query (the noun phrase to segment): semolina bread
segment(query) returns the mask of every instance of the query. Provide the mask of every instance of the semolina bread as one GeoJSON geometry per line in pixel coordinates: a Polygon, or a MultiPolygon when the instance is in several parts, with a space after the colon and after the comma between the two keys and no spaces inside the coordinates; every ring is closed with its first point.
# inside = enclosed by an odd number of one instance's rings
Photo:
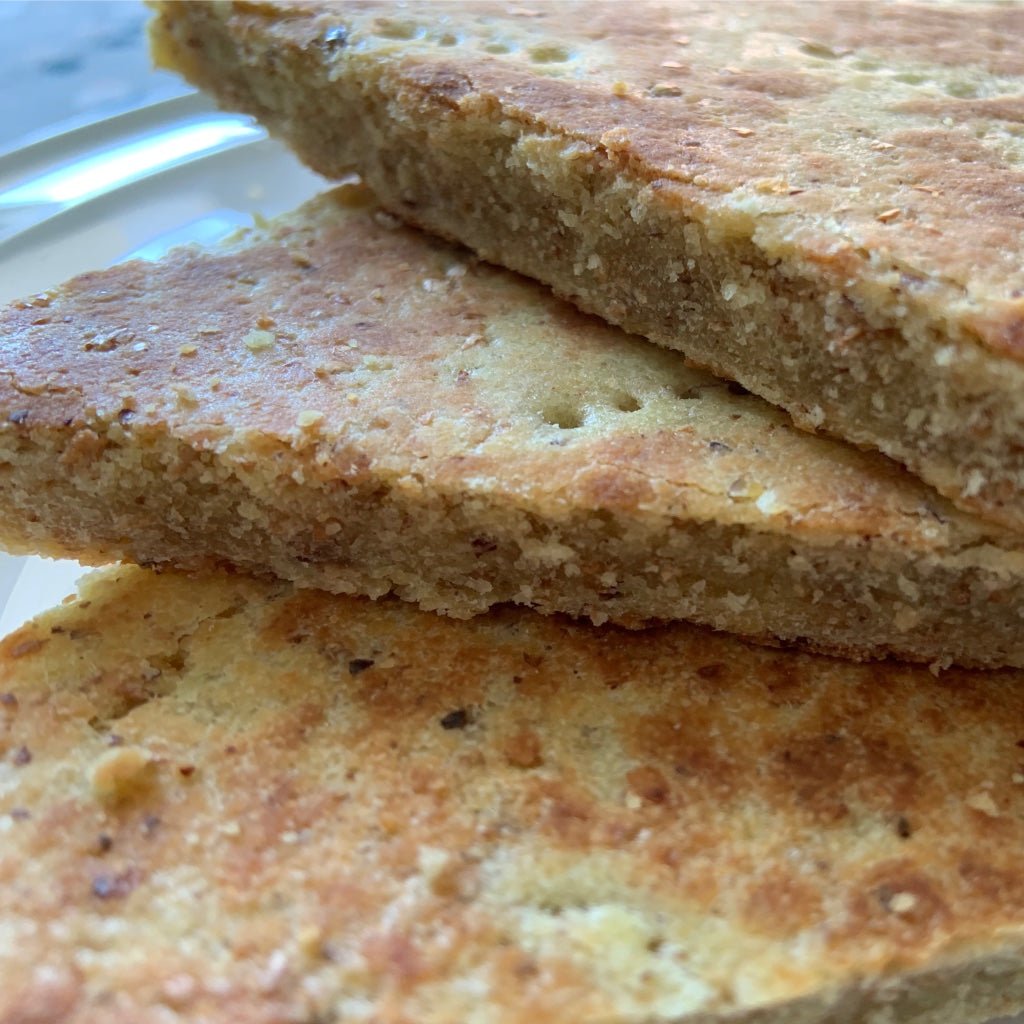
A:
{"type": "Polygon", "coordinates": [[[601,3],[158,3],[151,33],[156,60],[212,93],[223,105],[254,114],[316,170],[332,178],[356,168],[393,213],[465,244],[487,259],[540,279],[584,309],[671,348],[788,410],[797,423],[885,451],[966,509],[1019,529],[1024,525],[1024,147],[1019,128],[1024,116],[1024,7],[1018,4],[605,2],[601,3]]]}
{"type": "Polygon", "coordinates": [[[287,1021],[468,1024],[964,1024],[1024,1008],[1024,885],[1019,865],[1024,833],[1024,681],[1017,672],[943,674],[883,662],[864,665],[763,648],[681,624],[641,634],[505,608],[467,622],[423,613],[404,602],[362,600],[242,577],[176,575],[126,566],[89,578],[77,598],[19,630],[0,644],[0,881],[0,1021],[57,1024],[276,1024],[287,1021]]]}
{"type": "Polygon", "coordinates": [[[536,284],[479,262],[468,252],[401,226],[360,187],[347,186],[220,247],[178,249],[158,263],[136,261],[82,276],[53,292],[18,302],[0,315],[0,541],[10,552],[197,568],[231,566],[337,592],[400,596],[425,608],[467,617],[504,602],[630,625],[686,618],[769,642],[780,640],[859,658],[894,654],[917,661],[1024,665],[1024,547],[1019,537],[966,516],[888,459],[796,430],[776,408],[560,301],[536,284]]]}

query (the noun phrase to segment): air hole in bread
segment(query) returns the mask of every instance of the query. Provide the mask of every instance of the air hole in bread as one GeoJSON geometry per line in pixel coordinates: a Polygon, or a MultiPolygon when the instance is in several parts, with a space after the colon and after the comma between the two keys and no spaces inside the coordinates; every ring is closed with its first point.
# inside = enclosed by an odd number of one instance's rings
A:
{"type": "Polygon", "coordinates": [[[618,396],[615,401],[615,406],[620,412],[627,413],[638,411],[642,404],[635,396],[625,393],[618,396]]]}
{"type": "Polygon", "coordinates": [[[545,407],[541,415],[546,423],[564,429],[576,429],[582,425],[582,414],[576,407],[564,402],[554,402],[545,407]]]}
{"type": "Polygon", "coordinates": [[[529,52],[531,61],[538,64],[561,63],[565,62],[570,59],[570,55],[568,51],[565,47],[554,44],[547,44],[533,47],[529,52]]]}

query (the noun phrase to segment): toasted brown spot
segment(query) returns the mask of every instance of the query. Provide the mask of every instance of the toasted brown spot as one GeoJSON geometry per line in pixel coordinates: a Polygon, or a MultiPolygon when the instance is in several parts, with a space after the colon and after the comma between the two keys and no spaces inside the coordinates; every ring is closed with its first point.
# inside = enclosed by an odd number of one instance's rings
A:
{"type": "Polygon", "coordinates": [[[633,769],[628,772],[626,778],[629,790],[646,803],[663,804],[669,800],[671,792],[670,786],[662,772],[653,767],[645,765],[633,769]]]}
{"type": "Polygon", "coordinates": [[[915,942],[940,933],[951,925],[953,917],[948,901],[933,880],[906,861],[893,861],[877,865],[861,882],[862,888],[850,901],[848,922],[838,932],[856,934],[889,934],[903,937],[910,949],[915,942]]]}
{"type": "Polygon", "coordinates": [[[904,750],[896,739],[872,737],[858,733],[849,734],[831,733],[798,738],[786,743],[774,762],[784,789],[791,793],[797,804],[822,824],[838,824],[851,813],[851,804],[865,804],[873,810],[888,816],[909,805],[919,795],[917,783],[921,773],[908,752],[904,750]]]}
{"type": "Polygon", "coordinates": [[[966,853],[957,869],[959,876],[967,886],[973,898],[1002,907],[1009,912],[1017,912],[1024,908],[1024,878],[1016,866],[1009,866],[986,862],[978,853],[966,853]]]}
{"type": "Polygon", "coordinates": [[[7,656],[15,659],[36,653],[48,642],[44,639],[30,637],[7,646],[6,652],[7,656]]]}
{"type": "Polygon", "coordinates": [[[779,939],[795,934],[806,926],[806,922],[820,917],[822,910],[822,894],[815,886],[784,870],[774,870],[753,885],[745,897],[743,909],[744,921],[753,931],[779,939]]]}
{"type": "Polygon", "coordinates": [[[687,793],[707,800],[717,792],[726,792],[736,782],[736,767],[724,745],[713,738],[706,711],[690,705],[683,713],[641,716],[629,723],[625,735],[627,747],[635,757],[655,767],[660,765],[664,773],[686,781],[687,793]]]}
{"type": "Polygon", "coordinates": [[[506,759],[512,766],[527,769],[537,767],[543,763],[543,754],[540,740],[536,733],[529,729],[522,729],[509,738],[505,743],[504,748],[506,759]]]}

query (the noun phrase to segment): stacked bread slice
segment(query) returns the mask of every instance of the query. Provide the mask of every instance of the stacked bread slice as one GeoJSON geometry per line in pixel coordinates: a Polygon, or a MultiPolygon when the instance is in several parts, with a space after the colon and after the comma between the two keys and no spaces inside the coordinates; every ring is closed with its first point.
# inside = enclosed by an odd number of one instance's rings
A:
{"type": "Polygon", "coordinates": [[[8,550],[71,557],[95,564],[116,559],[192,568],[227,566],[345,593],[397,595],[462,618],[504,602],[632,625],[684,618],[752,637],[864,658],[893,654],[928,663],[1024,667],[1024,541],[1010,530],[973,519],[886,458],[796,430],[781,411],[667,352],[576,311],[533,283],[482,263],[465,250],[401,226],[359,187],[346,186],[213,250],[180,249],[158,263],[135,261],[77,278],[55,292],[15,304],[0,321],[7,361],[1,378],[0,539],[8,550]]]}
{"type": "Polygon", "coordinates": [[[0,651],[0,719],[7,723],[9,835],[0,869],[19,882],[0,943],[0,1020],[580,1022],[958,1022],[1024,1009],[1024,884],[1016,867],[1023,830],[1024,541],[1021,530],[1021,156],[1012,124],[1024,59],[1000,41],[1024,30],[1021,8],[972,4],[966,41],[957,6],[827,4],[155,3],[154,53],[229,106],[255,114],[321,173],[352,180],[285,216],[216,245],[89,273],[0,313],[0,541],[9,551],[138,564],[93,576],[74,602],[10,636],[0,651]]]}
{"type": "Polygon", "coordinates": [[[786,408],[796,421],[887,452],[962,506],[1019,528],[1024,522],[1024,412],[1019,397],[1024,381],[1024,155],[1021,150],[1024,10],[1019,4],[592,2],[545,4],[416,0],[402,4],[160,4],[153,31],[155,54],[226,104],[255,114],[315,169],[330,177],[357,168],[392,211],[550,285],[582,307],[675,350],[786,408]]]}
{"type": "Polygon", "coordinates": [[[5,1021],[319,1021],[556,1022],[973,1021],[1018,1009],[1024,1001],[1024,891],[1018,866],[1024,786],[1017,783],[1024,690],[1019,672],[933,674],[893,663],[861,664],[757,646],[684,624],[649,632],[599,628],[509,607],[463,622],[396,601],[374,602],[233,575],[186,575],[129,567],[104,570],[84,584],[77,600],[17,631],[0,646],[0,719],[6,726],[0,869],[6,885],[0,931],[1,1012],[5,1021]]]}

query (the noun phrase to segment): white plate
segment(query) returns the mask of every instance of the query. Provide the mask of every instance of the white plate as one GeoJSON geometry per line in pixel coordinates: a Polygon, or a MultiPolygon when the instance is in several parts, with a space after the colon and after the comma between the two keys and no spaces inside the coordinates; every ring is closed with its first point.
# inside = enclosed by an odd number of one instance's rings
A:
{"type": "MultiPolygon", "coordinates": [[[[292,208],[322,189],[325,183],[306,169],[282,146],[266,138],[265,133],[248,118],[220,112],[201,97],[190,94],[70,131],[0,157],[0,303],[49,288],[73,275],[131,257],[155,259],[172,246],[188,242],[211,242],[252,221],[254,212],[270,217],[292,208]]],[[[68,595],[85,570],[76,562],[14,557],[0,553],[0,637],[68,595]]]]}
{"type": "MultiPolygon", "coordinates": [[[[49,288],[73,275],[134,256],[153,260],[178,243],[215,241],[251,221],[254,213],[270,217],[292,208],[324,188],[324,181],[302,167],[286,148],[270,140],[250,119],[220,112],[196,94],[167,101],[51,138],[0,157],[0,303],[49,288]]],[[[0,553],[0,637],[73,592],[76,580],[86,571],[77,562],[15,557],[0,553]]],[[[1023,1016],[1002,1024],[1024,1024],[1023,1016]]]]}

